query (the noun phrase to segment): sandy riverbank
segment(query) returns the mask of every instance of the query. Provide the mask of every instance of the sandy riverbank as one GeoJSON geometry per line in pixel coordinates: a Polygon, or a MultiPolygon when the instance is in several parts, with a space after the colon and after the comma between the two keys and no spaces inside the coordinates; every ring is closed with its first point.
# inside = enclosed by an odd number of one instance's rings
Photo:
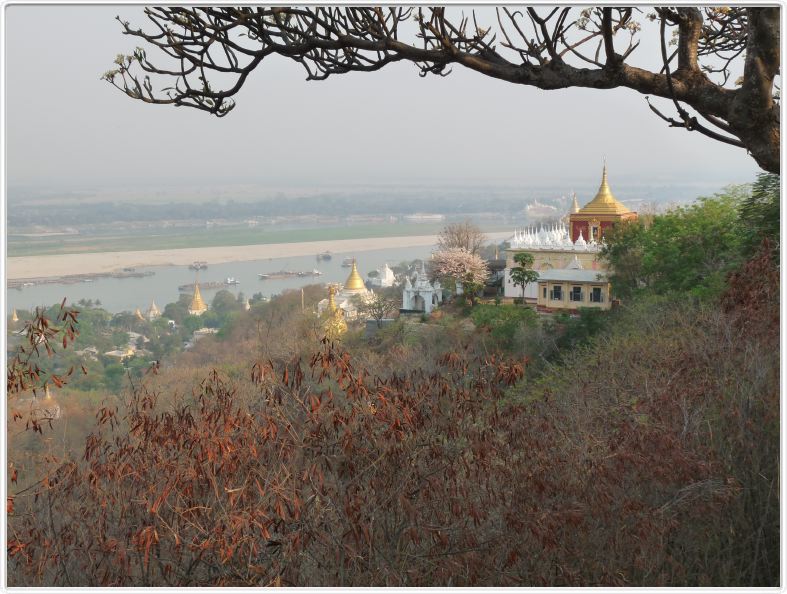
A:
{"type": "MultiPolygon", "coordinates": [[[[427,246],[436,245],[437,235],[375,238],[235,246],[139,251],[12,257],[6,259],[7,280],[26,279],[68,275],[111,272],[130,267],[178,265],[188,265],[195,261],[205,261],[211,264],[311,255],[329,250],[334,253],[353,253],[381,249],[427,246]]],[[[486,236],[491,240],[503,240],[511,233],[490,233],[486,236]]]]}

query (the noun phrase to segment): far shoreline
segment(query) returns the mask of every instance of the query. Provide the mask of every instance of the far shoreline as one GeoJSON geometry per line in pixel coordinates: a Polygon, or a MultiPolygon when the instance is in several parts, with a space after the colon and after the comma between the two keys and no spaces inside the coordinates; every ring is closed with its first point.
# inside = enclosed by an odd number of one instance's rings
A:
{"type": "MultiPolygon", "coordinates": [[[[157,266],[185,266],[199,260],[214,264],[313,255],[327,251],[338,254],[370,251],[380,249],[432,246],[437,244],[438,235],[331,240],[307,242],[197,248],[184,248],[157,250],[8,257],[6,261],[7,280],[37,280],[68,275],[109,273],[119,271],[124,268],[137,268],[157,266]]],[[[488,240],[503,240],[512,234],[507,232],[486,233],[488,240]]]]}

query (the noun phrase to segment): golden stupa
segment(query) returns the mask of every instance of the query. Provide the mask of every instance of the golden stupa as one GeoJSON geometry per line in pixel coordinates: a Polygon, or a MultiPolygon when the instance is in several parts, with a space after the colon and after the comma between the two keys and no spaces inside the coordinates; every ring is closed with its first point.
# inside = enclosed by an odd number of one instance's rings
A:
{"type": "Polygon", "coordinates": [[[139,308],[137,308],[134,313],[135,317],[139,320],[144,321],[145,319],[141,312],[139,308]]]}
{"type": "Polygon", "coordinates": [[[365,284],[362,278],[358,272],[355,259],[353,259],[352,269],[344,285],[344,291],[351,290],[349,291],[358,290],[366,290],[365,284]]]}
{"type": "Polygon", "coordinates": [[[620,215],[632,212],[616,199],[611,190],[608,183],[606,163],[604,163],[601,185],[595,197],[575,214],[584,215],[620,215]]]}
{"type": "Polygon", "coordinates": [[[198,281],[199,280],[195,281],[193,297],[188,310],[190,315],[200,315],[205,312],[208,308],[203,299],[199,287],[198,281]]]}
{"type": "Polygon", "coordinates": [[[11,321],[14,322],[14,323],[19,321],[19,320],[16,309],[14,307],[12,314],[11,321]]]}
{"type": "Polygon", "coordinates": [[[329,286],[329,291],[328,304],[325,311],[326,318],[323,326],[326,338],[330,340],[338,340],[347,330],[347,325],[342,310],[336,306],[334,298],[336,290],[334,286],[329,286]]]}
{"type": "Polygon", "coordinates": [[[147,311],[147,317],[151,320],[155,318],[160,317],[161,313],[155,302],[155,300],[153,299],[150,306],[147,311]]]}
{"type": "Polygon", "coordinates": [[[580,209],[577,198],[576,193],[573,193],[572,206],[570,212],[570,214],[579,213],[580,209]]]}

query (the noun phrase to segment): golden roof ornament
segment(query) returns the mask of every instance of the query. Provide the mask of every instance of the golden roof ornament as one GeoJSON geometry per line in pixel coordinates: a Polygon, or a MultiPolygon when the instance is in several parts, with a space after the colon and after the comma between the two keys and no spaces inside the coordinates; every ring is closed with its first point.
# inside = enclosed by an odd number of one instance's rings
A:
{"type": "Polygon", "coordinates": [[[198,315],[202,313],[208,309],[201,295],[199,287],[198,280],[195,280],[193,297],[189,307],[189,312],[193,315],[198,315]]]}
{"type": "Polygon", "coordinates": [[[358,272],[355,259],[353,259],[352,269],[348,278],[344,285],[344,290],[362,290],[366,288],[362,278],[358,272]]]}
{"type": "Polygon", "coordinates": [[[579,213],[580,209],[577,198],[576,192],[572,192],[573,197],[572,202],[572,206],[570,212],[572,214],[579,213]]]}
{"type": "Polygon", "coordinates": [[[592,200],[579,210],[577,214],[610,215],[617,215],[629,213],[631,211],[617,200],[610,189],[607,178],[606,160],[603,169],[601,184],[596,195],[592,200]]]}
{"type": "Polygon", "coordinates": [[[19,320],[16,309],[14,307],[12,314],[11,321],[14,322],[18,322],[19,320]]]}

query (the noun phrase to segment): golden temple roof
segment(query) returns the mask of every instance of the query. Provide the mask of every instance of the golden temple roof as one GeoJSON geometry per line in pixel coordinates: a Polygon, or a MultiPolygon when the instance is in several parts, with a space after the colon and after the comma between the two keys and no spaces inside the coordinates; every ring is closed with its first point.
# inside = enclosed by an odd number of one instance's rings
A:
{"type": "Polygon", "coordinates": [[[601,184],[595,197],[577,212],[577,214],[610,215],[625,214],[631,212],[628,208],[618,201],[612,193],[607,180],[606,162],[604,165],[601,184]]]}
{"type": "Polygon", "coordinates": [[[193,297],[189,307],[189,312],[203,312],[208,309],[201,295],[199,287],[198,282],[195,282],[195,285],[193,297]]]}
{"type": "Polygon", "coordinates": [[[356,262],[357,261],[353,260],[352,268],[351,272],[344,285],[344,290],[356,290],[365,289],[365,285],[363,280],[357,270],[356,262]]]}
{"type": "Polygon", "coordinates": [[[327,317],[324,324],[325,337],[331,340],[336,340],[347,331],[347,324],[344,318],[343,311],[336,306],[334,298],[336,289],[332,286],[329,286],[329,291],[328,304],[326,310],[327,317]]]}

